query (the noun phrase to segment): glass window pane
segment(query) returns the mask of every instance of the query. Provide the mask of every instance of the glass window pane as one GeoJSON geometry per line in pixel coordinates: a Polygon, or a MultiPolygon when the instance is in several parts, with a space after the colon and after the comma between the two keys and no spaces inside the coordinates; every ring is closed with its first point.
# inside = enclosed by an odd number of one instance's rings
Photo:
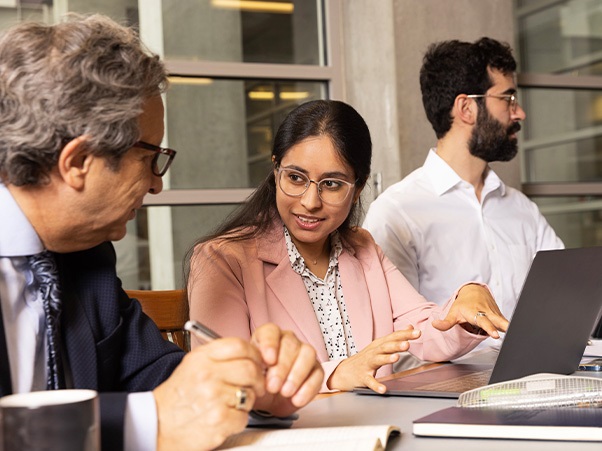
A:
{"type": "MultiPolygon", "coordinates": [[[[286,64],[296,64],[322,66],[326,65],[323,29],[323,0],[272,0],[260,1],[238,0],[170,0],[162,2],[162,24],[156,24],[156,32],[163,34],[162,45],[164,58],[169,59],[286,64]]],[[[0,8],[0,30],[20,20],[36,20],[50,23],[67,12],[75,12],[84,14],[99,13],[107,15],[118,21],[135,25],[139,24],[140,8],[154,8],[156,3],[133,0],[73,0],[58,2],[33,0],[19,2],[19,8],[0,8]]]]}
{"type": "Polygon", "coordinates": [[[229,188],[245,188],[257,186],[265,177],[271,166],[270,158],[273,136],[286,115],[298,105],[307,101],[326,97],[326,84],[321,82],[305,82],[262,80],[224,80],[189,78],[173,78],[166,96],[167,128],[169,147],[179,151],[170,169],[170,189],[229,188]]]}
{"type": "Polygon", "coordinates": [[[163,2],[163,28],[165,57],[176,59],[198,59],[214,61],[324,65],[321,18],[322,14],[321,1],[299,0],[275,0],[258,2],[223,0],[179,0],[163,2]]]}
{"type": "Polygon", "coordinates": [[[602,75],[602,66],[599,62],[602,55],[602,2],[595,0],[567,0],[548,7],[534,10],[528,9],[529,2],[519,2],[517,12],[517,22],[519,33],[520,65],[522,72],[555,73],[569,73],[573,75],[602,75]],[[521,13],[521,6],[525,6],[525,13],[521,13]]]}
{"type": "Polygon", "coordinates": [[[576,197],[532,198],[534,202],[538,204],[540,210],[562,240],[567,248],[598,246],[602,244],[602,197],[580,196],[576,197]]]}
{"type": "Polygon", "coordinates": [[[521,104],[526,111],[527,117],[523,125],[521,149],[524,153],[524,162],[526,182],[557,182],[598,181],[602,180],[602,90],[523,89],[520,94],[521,104]]]}
{"type": "Polygon", "coordinates": [[[212,232],[238,206],[234,205],[213,205],[208,206],[146,207],[139,210],[136,219],[128,223],[128,232],[125,238],[113,243],[117,253],[117,271],[125,289],[172,289],[183,288],[183,270],[186,254],[196,240],[212,232]],[[166,209],[170,219],[169,223],[149,220],[149,212],[166,209]],[[171,249],[169,253],[159,251],[167,241],[171,249]],[[169,285],[164,284],[164,280],[172,280],[169,285]],[[154,270],[151,264],[151,257],[154,261],[154,270]]]}

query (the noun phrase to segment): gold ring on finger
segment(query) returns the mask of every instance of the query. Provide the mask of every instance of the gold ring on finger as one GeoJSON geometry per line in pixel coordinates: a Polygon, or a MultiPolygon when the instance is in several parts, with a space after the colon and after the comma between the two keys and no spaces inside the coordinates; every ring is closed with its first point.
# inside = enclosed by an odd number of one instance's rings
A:
{"type": "Polygon", "coordinates": [[[249,397],[246,389],[241,387],[236,390],[236,402],[234,407],[238,410],[247,410],[247,404],[249,397]]]}

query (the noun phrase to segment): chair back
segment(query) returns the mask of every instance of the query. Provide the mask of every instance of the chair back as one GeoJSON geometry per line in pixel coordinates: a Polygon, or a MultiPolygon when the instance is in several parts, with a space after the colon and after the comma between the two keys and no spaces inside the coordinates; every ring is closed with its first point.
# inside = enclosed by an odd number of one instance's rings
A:
{"type": "Polygon", "coordinates": [[[164,338],[176,344],[186,352],[190,350],[190,339],[188,331],[184,331],[184,325],[189,318],[188,304],[184,290],[125,290],[129,297],[136,299],[140,302],[143,312],[153,320],[161,332],[164,338]]]}

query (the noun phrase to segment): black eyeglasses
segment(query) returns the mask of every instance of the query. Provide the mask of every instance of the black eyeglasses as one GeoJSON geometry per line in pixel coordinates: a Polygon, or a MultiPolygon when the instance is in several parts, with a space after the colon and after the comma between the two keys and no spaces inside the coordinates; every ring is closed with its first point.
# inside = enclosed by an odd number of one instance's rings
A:
{"type": "Polygon", "coordinates": [[[132,146],[147,150],[157,152],[152,161],[152,172],[157,176],[162,177],[166,173],[170,166],[177,152],[172,149],[160,147],[143,141],[138,141],[132,146]]]}

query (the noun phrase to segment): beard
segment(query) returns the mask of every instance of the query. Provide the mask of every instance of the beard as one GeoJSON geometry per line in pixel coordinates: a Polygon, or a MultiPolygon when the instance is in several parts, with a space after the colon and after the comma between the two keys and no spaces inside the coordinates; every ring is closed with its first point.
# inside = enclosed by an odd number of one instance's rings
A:
{"type": "Polygon", "coordinates": [[[510,135],[517,133],[521,128],[520,124],[516,121],[506,128],[496,119],[491,116],[485,107],[479,109],[477,121],[468,144],[469,150],[472,155],[481,159],[487,162],[502,161],[510,161],[515,157],[518,151],[517,138],[511,138],[510,135]]]}

